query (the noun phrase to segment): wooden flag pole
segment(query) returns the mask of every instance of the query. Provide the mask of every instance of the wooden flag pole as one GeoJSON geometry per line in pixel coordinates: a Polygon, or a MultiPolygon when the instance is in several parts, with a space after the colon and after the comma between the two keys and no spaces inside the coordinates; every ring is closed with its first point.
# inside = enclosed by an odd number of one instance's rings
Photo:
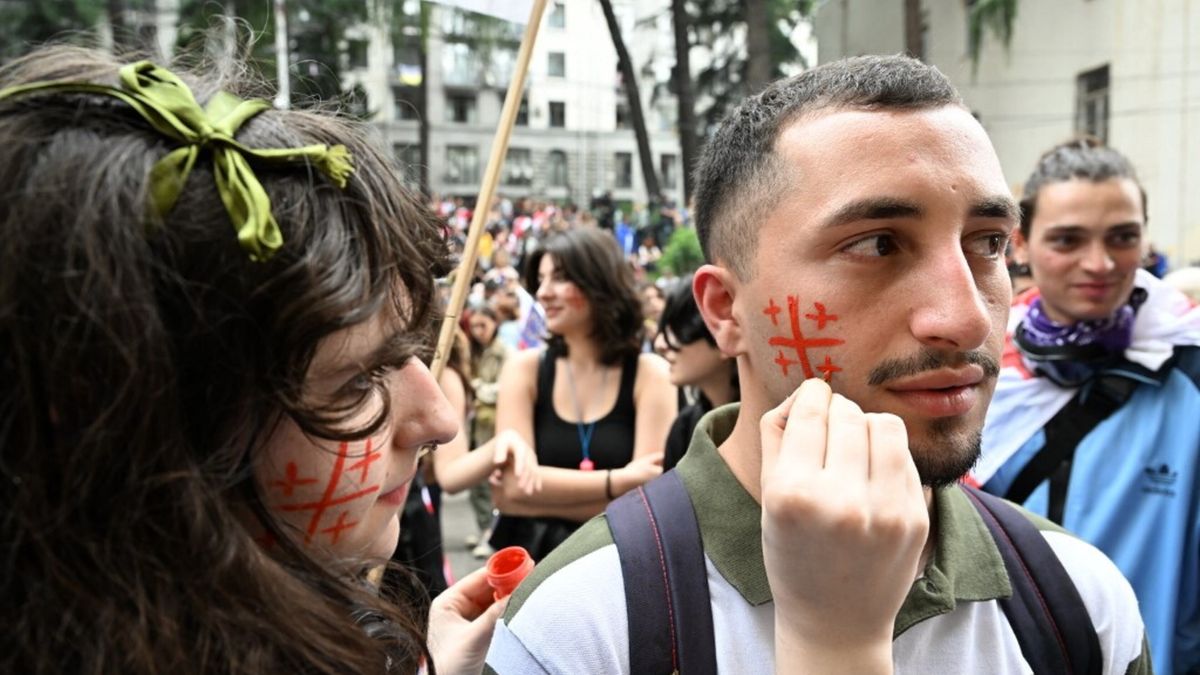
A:
{"type": "Polygon", "coordinates": [[[518,54],[516,65],[507,92],[499,123],[492,145],[489,159],[477,200],[460,263],[454,275],[454,282],[437,343],[437,347],[431,370],[435,379],[439,379],[447,361],[458,322],[475,269],[478,245],[490,208],[522,96],[529,63],[547,0],[534,0],[518,54]]]}

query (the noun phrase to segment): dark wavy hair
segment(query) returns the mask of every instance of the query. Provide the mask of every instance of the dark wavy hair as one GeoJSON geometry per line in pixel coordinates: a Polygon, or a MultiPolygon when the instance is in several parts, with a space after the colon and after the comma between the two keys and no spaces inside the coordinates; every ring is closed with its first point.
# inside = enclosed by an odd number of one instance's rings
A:
{"type": "MultiPolygon", "coordinates": [[[[175,207],[161,220],[147,217],[148,171],[175,145],[115,98],[83,93],[37,93],[0,101],[0,474],[1,588],[7,615],[0,650],[0,672],[123,673],[414,672],[426,649],[420,592],[407,583],[391,603],[361,582],[357,564],[333,570],[296,547],[269,515],[251,470],[251,456],[283,419],[291,418],[310,434],[333,439],[362,438],[388,421],[388,409],[361,429],[344,424],[368,396],[331,407],[306,404],[304,378],[320,340],[384,311],[408,330],[411,353],[426,344],[434,288],[430,271],[444,270],[446,254],[436,219],[406,192],[390,160],[367,143],[363,130],[330,114],[268,110],[243,125],[237,140],[256,148],[342,143],[352,152],[357,169],[343,191],[312,169],[255,167],[283,233],[284,245],[267,263],[252,262],[241,247],[215,186],[208,153],[202,153],[175,207]],[[243,515],[255,514],[280,543],[267,554],[252,540],[243,515]]],[[[0,87],[58,79],[117,85],[121,59],[99,51],[61,46],[41,49],[0,69],[0,87]]],[[[212,64],[193,71],[175,68],[202,104],[218,91],[270,97],[237,65],[220,75],[212,64]]]]}
{"type": "Polygon", "coordinates": [[[1047,151],[1040,157],[1034,170],[1024,184],[1020,206],[1021,211],[1020,228],[1021,234],[1028,239],[1031,233],[1031,224],[1036,212],[1037,200],[1042,188],[1050,184],[1079,179],[1097,183],[1112,179],[1129,179],[1138,187],[1141,198],[1144,223],[1148,222],[1148,205],[1146,193],[1131,162],[1120,152],[1105,145],[1096,137],[1082,136],[1059,144],[1047,151]]]}
{"type": "Polygon", "coordinates": [[[710,346],[716,347],[716,340],[709,330],[698,308],[692,289],[692,274],[677,281],[672,287],[666,298],[663,310],[658,323],[657,336],[662,336],[668,347],[677,350],[681,347],[702,339],[708,342],[710,346]]]}
{"type": "Polygon", "coordinates": [[[937,69],[911,57],[865,55],[833,61],[777,81],[742,102],[727,114],[706,144],[696,168],[695,228],[707,261],[724,263],[740,278],[751,278],[760,222],[784,194],[804,188],[804,177],[795,175],[774,149],[779,135],[791,122],[816,111],[839,109],[879,111],[911,111],[962,105],[961,99],[948,78],[937,69]]]}
{"type": "MultiPolygon", "coordinates": [[[[526,289],[535,296],[538,286],[538,268],[544,255],[551,255],[566,278],[577,285],[590,304],[593,324],[592,335],[600,352],[600,361],[606,365],[615,365],[629,356],[640,352],[644,332],[640,298],[637,294],[632,271],[611,234],[595,228],[573,228],[550,235],[529,255],[524,268],[523,281],[526,289]]],[[[550,347],[558,353],[566,354],[566,345],[561,336],[549,334],[550,347]]]]}
{"type": "MultiPolygon", "coordinates": [[[[667,294],[665,305],[659,320],[656,337],[661,336],[670,349],[678,350],[687,345],[700,340],[706,341],[710,347],[717,348],[717,342],[708,328],[699,310],[692,288],[693,276],[689,275],[676,281],[667,294]]],[[[731,359],[728,362],[734,400],[740,400],[740,382],[735,360],[731,359]]]]}

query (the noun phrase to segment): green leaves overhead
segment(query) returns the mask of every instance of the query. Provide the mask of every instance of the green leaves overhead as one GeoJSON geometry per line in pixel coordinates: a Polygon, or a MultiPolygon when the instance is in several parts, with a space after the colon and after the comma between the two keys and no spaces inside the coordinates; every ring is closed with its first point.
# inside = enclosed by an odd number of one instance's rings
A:
{"type": "Polygon", "coordinates": [[[1007,49],[1010,45],[1018,9],[1018,0],[975,0],[968,3],[968,50],[973,72],[977,71],[985,33],[991,32],[1007,49]]]}

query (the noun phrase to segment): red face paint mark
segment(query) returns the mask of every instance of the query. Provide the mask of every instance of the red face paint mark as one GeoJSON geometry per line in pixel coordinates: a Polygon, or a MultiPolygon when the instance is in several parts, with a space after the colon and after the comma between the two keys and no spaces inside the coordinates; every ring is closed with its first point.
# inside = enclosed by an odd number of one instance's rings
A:
{"type": "Polygon", "coordinates": [[[357,521],[347,523],[348,512],[342,511],[339,515],[336,521],[331,527],[321,530],[321,533],[330,534],[331,538],[331,544],[336,544],[342,531],[347,530],[358,524],[357,521]]]}
{"type": "MultiPolygon", "coordinates": [[[[336,543],[341,532],[354,526],[357,522],[346,523],[347,511],[340,511],[337,520],[331,527],[320,529],[322,518],[333,508],[356,500],[380,490],[380,485],[366,486],[340,496],[334,496],[343,477],[350,471],[361,470],[365,480],[366,470],[370,463],[379,458],[379,453],[372,453],[368,444],[366,454],[357,462],[347,467],[349,444],[344,442],[339,445],[337,457],[321,498],[315,501],[298,503],[284,504],[279,507],[284,512],[312,512],[306,530],[305,543],[311,543],[312,539],[318,532],[330,534],[332,543],[336,543]]],[[[318,483],[314,478],[297,479],[294,463],[288,463],[288,479],[284,494],[290,497],[292,488],[297,485],[318,483]]],[[[285,481],[275,481],[273,485],[282,485],[285,481]]]]}
{"type": "MultiPolygon", "coordinates": [[[[791,336],[777,336],[769,338],[768,345],[780,348],[774,361],[780,368],[785,378],[789,373],[790,366],[799,365],[805,377],[810,378],[814,376],[814,369],[810,361],[809,350],[814,348],[829,347],[843,344],[844,340],[833,338],[811,338],[804,335],[800,321],[801,315],[798,296],[788,295],[787,300],[789,324],[791,336]],[[784,350],[794,350],[796,359],[789,359],[784,350]]],[[[803,317],[817,323],[817,330],[824,330],[827,324],[837,320],[837,315],[827,313],[823,303],[814,303],[815,313],[806,313],[803,317]]],[[[823,363],[816,367],[826,381],[830,381],[833,373],[842,370],[832,362],[827,354],[823,363]]],[[[778,326],[778,315],[781,310],[772,297],[764,313],[771,317],[772,324],[778,326]]]]}
{"type": "Polygon", "coordinates": [[[839,372],[843,369],[832,363],[829,355],[826,355],[824,361],[821,365],[818,365],[816,369],[821,372],[825,381],[830,382],[832,378],[832,374],[835,372],[839,372]]]}
{"type": "Polygon", "coordinates": [[[382,457],[381,453],[372,451],[371,438],[367,438],[364,457],[347,468],[347,471],[361,470],[361,474],[358,480],[359,483],[365,483],[367,479],[370,465],[382,457]]]}
{"type": "Polygon", "coordinates": [[[273,481],[272,486],[278,487],[282,490],[285,497],[292,497],[294,487],[318,483],[317,479],[313,478],[300,479],[297,475],[298,468],[294,462],[289,462],[286,467],[284,479],[273,481]]]}
{"type": "Polygon", "coordinates": [[[813,304],[817,312],[816,314],[808,313],[804,316],[809,319],[817,322],[818,326],[818,330],[823,330],[827,322],[834,321],[838,319],[837,315],[826,314],[825,306],[821,303],[818,302],[813,304]]]}
{"type": "Polygon", "coordinates": [[[582,293],[572,288],[571,291],[564,293],[564,298],[567,304],[576,310],[581,309],[584,307],[586,301],[582,293]]]}
{"type": "Polygon", "coordinates": [[[776,305],[774,299],[770,299],[768,307],[763,310],[763,313],[769,315],[773,326],[778,326],[778,315],[783,309],[776,305]]]}

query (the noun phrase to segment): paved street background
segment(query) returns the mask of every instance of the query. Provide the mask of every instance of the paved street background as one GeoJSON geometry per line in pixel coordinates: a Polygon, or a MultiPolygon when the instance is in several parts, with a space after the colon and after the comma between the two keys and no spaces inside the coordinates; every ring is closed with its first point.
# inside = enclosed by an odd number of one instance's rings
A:
{"type": "Polygon", "coordinates": [[[442,494],[442,513],[443,549],[449,559],[452,572],[455,580],[476,569],[483,566],[486,560],[477,560],[472,557],[470,549],[464,542],[467,535],[476,533],[474,517],[468,498],[467,490],[454,495],[442,494]]]}

